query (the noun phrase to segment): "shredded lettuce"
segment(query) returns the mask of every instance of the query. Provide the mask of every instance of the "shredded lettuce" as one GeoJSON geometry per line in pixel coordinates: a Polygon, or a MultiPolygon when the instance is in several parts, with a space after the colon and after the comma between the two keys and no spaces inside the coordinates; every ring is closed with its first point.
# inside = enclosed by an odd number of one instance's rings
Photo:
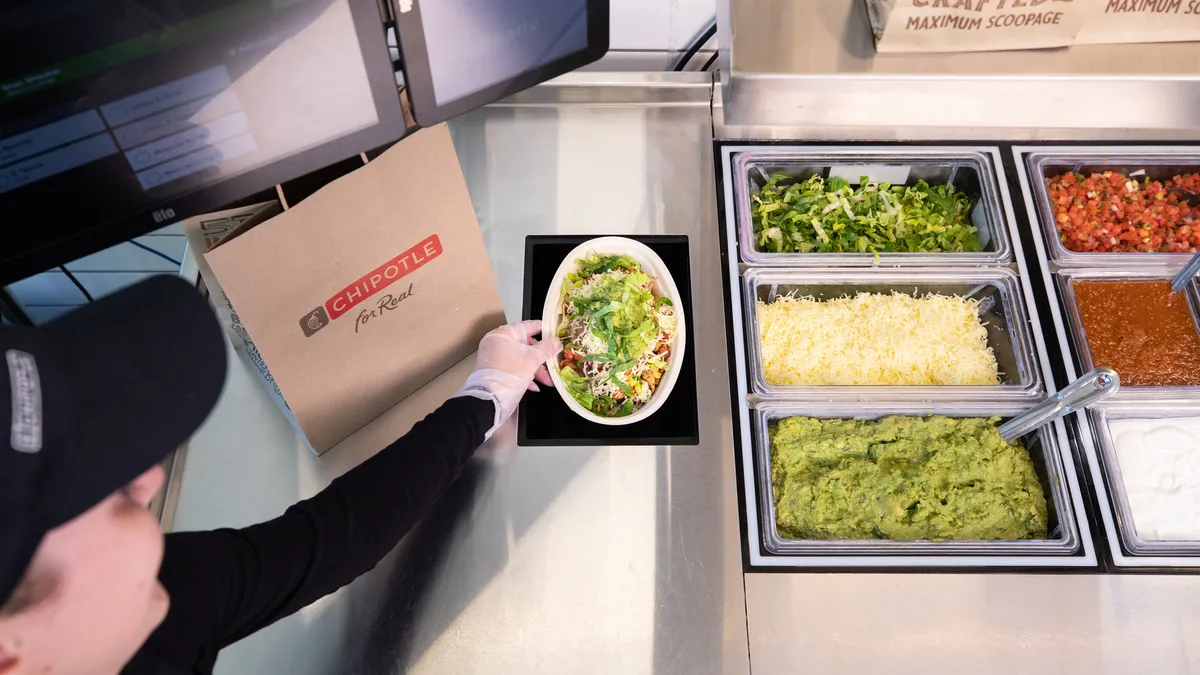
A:
{"type": "Polygon", "coordinates": [[[574,281],[585,280],[593,276],[602,274],[609,271],[618,270],[640,270],[640,265],[632,257],[624,255],[614,256],[604,256],[593,253],[585,258],[579,260],[579,271],[568,275],[568,280],[574,281]]]}
{"type": "Polygon", "coordinates": [[[556,331],[564,340],[569,363],[561,367],[560,372],[569,393],[583,406],[600,415],[619,416],[632,413],[666,371],[667,363],[652,351],[664,332],[659,322],[660,313],[670,314],[671,300],[654,296],[650,289],[651,277],[644,272],[637,261],[627,256],[606,256],[592,253],[577,261],[578,270],[567,275],[562,287],[562,299],[570,307],[556,331]],[[587,332],[581,338],[579,331],[585,327],[587,332]]]}
{"type": "Polygon", "coordinates": [[[982,250],[977,230],[970,221],[971,199],[951,185],[931,186],[922,179],[911,186],[898,186],[887,183],[871,183],[865,175],[856,190],[843,178],[835,177],[827,181],[818,174],[796,184],[788,175],[772,175],[757,195],[753,195],[751,209],[758,250],[766,252],[872,252],[977,252],[982,250]]]}
{"type": "Polygon", "coordinates": [[[567,387],[568,391],[574,399],[587,409],[593,410],[595,403],[594,397],[590,391],[588,379],[579,374],[573,369],[569,367],[565,367],[560,370],[560,375],[567,387]]]}

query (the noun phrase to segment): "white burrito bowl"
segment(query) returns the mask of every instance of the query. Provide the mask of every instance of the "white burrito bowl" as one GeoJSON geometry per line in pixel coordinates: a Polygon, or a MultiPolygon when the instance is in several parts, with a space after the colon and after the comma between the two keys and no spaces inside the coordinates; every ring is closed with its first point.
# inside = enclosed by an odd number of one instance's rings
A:
{"type": "Polygon", "coordinates": [[[543,331],[545,337],[553,336],[557,331],[562,311],[561,295],[563,282],[568,274],[578,269],[577,260],[593,252],[605,255],[627,255],[639,262],[644,272],[655,279],[660,295],[671,299],[677,320],[678,328],[670,346],[669,367],[648,402],[630,415],[618,417],[601,416],[584,407],[570,395],[559,373],[561,352],[546,364],[556,389],[569,408],[581,417],[599,424],[612,426],[633,424],[652,415],[660,408],[672,391],[682,366],[686,341],[686,322],[677,287],[667,266],[655,252],[642,243],[623,237],[600,237],[583,242],[568,254],[558,268],[550,284],[542,313],[543,331]]]}

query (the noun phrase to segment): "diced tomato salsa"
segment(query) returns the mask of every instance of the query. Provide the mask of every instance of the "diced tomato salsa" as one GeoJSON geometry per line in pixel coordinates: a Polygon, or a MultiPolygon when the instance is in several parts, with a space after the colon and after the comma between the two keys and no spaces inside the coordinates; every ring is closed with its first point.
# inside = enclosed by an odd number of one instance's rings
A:
{"type": "Polygon", "coordinates": [[[1131,178],[1118,172],[1106,171],[1088,176],[1072,172],[1048,179],[1049,194],[1061,241],[1068,250],[1079,252],[1195,252],[1200,245],[1200,209],[1188,204],[1189,199],[1200,205],[1200,173],[1180,175],[1166,181],[1156,181],[1138,177],[1131,178]]]}

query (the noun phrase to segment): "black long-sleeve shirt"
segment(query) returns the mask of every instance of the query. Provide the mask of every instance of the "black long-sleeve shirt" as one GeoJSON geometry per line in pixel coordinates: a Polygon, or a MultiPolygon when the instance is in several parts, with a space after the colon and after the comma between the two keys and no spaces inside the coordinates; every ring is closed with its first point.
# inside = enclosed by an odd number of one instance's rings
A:
{"type": "Polygon", "coordinates": [[[318,495],[298,503],[274,520],[244,528],[168,534],[159,579],[170,595],[170,609],[164,621],[122,672],[126,675],[208,674],[213,671],[218,651],[346,585],[378,563],[428,509],[484,439],[496,416],[493,401],[463,396],[450,399],[394,443],[339,478],[318,495]]]}

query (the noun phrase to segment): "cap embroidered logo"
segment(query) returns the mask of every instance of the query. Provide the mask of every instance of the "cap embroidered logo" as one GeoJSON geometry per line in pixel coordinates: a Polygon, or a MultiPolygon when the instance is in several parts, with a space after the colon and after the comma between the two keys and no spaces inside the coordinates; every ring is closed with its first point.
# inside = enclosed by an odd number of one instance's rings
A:
{"type": "Polygon", "coordinates": [[[36,362],[32,355],[18,350],[6,350],[6,359],[12,392],[11,446],[14,450],[27,453],[36,453],[42,449],[42,400],[39,375],[36,362]]]}

